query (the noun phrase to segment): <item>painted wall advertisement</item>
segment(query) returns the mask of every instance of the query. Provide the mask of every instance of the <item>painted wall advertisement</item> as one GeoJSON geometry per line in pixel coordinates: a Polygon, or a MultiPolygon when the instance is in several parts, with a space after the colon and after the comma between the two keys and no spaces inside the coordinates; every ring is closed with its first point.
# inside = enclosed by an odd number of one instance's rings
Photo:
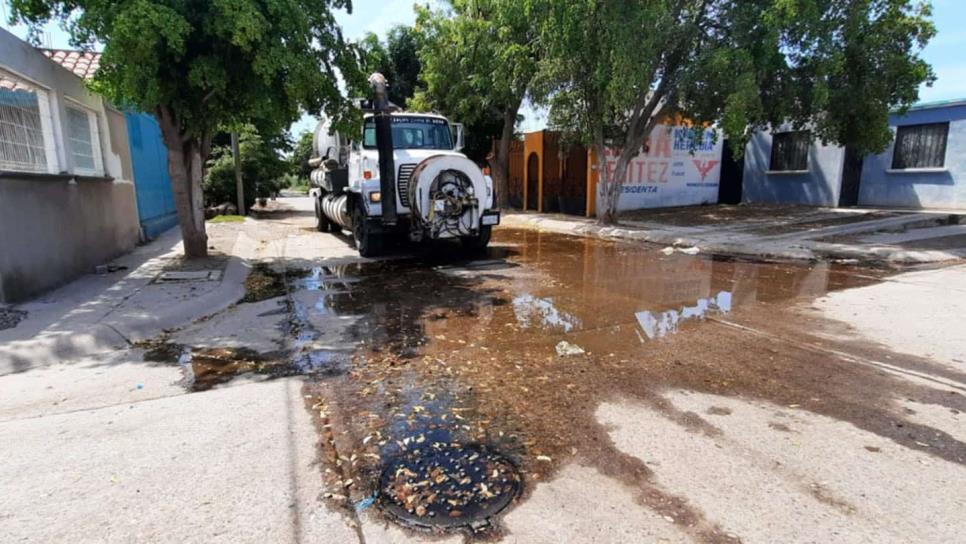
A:
{"type": "MultiPolygon", "coordinates": [[[[650,137],[645,143],[644,151],[631,161],[619,203],[619,211],[646,208],[694,205],[717,202],[723,140],[720,132],[717,139],[713,130],[706,130],[701,141],[695,149],[691,149],[691,129],[680,126],[659,125],[653,129],[650,137]]],[[[608,150],[606,157],[606,166],[612,171],[616,167],[617,154],[608,150]]]]}

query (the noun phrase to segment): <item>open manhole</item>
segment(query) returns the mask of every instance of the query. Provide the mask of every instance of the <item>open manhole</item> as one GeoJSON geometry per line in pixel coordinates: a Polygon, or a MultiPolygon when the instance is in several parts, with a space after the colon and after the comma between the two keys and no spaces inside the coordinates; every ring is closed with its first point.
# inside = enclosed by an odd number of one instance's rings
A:
{"type": "Polygon", "coordinates": [[[428,443],[423,447],[393,459],[384,470],[379,481],[378,503],[382,510],[399,522],[419,528],[450,530],[461,529],[484,530],[490,526],[489,518],[501,512],[520,493],[521,479],[516,466],[507,459],[480,446],[465,446],[449,443],[428,443]]]}

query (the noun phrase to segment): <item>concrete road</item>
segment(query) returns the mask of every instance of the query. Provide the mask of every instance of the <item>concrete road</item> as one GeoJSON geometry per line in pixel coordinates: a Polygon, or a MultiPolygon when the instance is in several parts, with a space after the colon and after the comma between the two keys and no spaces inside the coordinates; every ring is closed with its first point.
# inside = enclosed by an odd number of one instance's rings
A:
{"type": "Polygon", "coordinates": [[[826,264],[762,263],[716,259],[622,243],[510,229],[498,231],[488,254],[466,254],[454,245],[396,249],[384,260],[359,259],[345,235],[314,232],[309,198],[284,198],[254,221],[208,225],[213,247],[225,256],[185,266],[170,238],[129,258],[130,269],[114,276],[85,278],[26,306],[27,320],[0,333],[0,531],[10,542],[458,542],[479,537],[508,542],[955,542],[966,532],[966,369],[959,324],[966,299],[966,266],[911,272],[826,264]],[[217,280],[159,281],[161,273],[189,268],[222,272],[217,280]],[[422,483],[415,473],[458,456],[490,463],[478,476],[474,464],[448,465],[422,483]],[[462,528],[457,532],[414,531],[441,519],[462,528]],[[414,477],[386,466],[408,461],[414,477]]]}

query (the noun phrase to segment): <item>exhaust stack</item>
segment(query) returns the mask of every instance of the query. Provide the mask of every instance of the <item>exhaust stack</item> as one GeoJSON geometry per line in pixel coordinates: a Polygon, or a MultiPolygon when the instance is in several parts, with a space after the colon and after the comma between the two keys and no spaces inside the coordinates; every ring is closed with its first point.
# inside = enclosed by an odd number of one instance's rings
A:
{"type": "Polygon", "coordinates": [[[391,105],[388,98],[387,90],[388,84],[385,77],[378,72],[372,74],[368,80],[373,92],[373,103],[376,143],[378,154],[382,217],[384,225],[394,225],[397,221],[395,167],[393,156],[391,105]]]}

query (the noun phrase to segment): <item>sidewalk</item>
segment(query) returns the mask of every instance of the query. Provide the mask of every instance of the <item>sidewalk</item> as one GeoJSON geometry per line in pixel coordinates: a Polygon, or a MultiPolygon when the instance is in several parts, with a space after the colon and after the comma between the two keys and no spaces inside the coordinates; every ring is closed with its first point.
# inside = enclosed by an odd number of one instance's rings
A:
{"type": "MultiPolygon", "coordinates": [[[[29,312],[16,327],[0,331],[0,440],[5,458],[0,467],[0,532],[9,542],[250,542],[356,542],[356,531],[318,500],[323,490],[315,450],[319,438],[305,405],[300,378],[284,378],[268,381],[239,378],[226,387],[191,394],[183,385],[186,370],[179,364],[145,362],[145,350],[132,343],[166,333],[195,335],[199,344],[215,344],[232,334],[252,334],[250,329],[226,331],[225,320],[259,305],[236,304],[242,297],[250,260],[269,257],[260,232],[268,227],[250,219],[243,224],[207,226],[214,257],[196,263],[181,260],[180,238],[176,229],[111,264],[128,267],[110,274],[86,276],[15,309],[29,312]],[[181,272],[176,281],[163,281],[162,273],[181,272]]],[[[261,321],[267,335],[275,329],[261,321]]]]}
{"type": "Polygon", "coordinates": [[[217,280],[195,281],[161,281],[161,273],[182,270],[180,234],[173,228],[157,239],[112,262],[121,269],[102,275],[90,274],[15,308],[28,314],[16,327],[0,331],[0,375],[124,347],[134,342],[155,336],[165,329],[178,327],[200,317],[214,313],[238,301],[243,295],[243,283],[249,269],[245,261],[254,251],[255,242],[243,234],[230,242],[230,254],[220,259],[212,258],[189,267],[217,271],[217,280]]]}
{"type": "Polygon", "coordinates": [[[809,260],[829,259],[902,264],[934,263],[959,260],[966,257],[966,242],[958,214],[882,210],[865,210],[742,205],[643,210],[622,214],[621,225],[601,226],[595,219],[557,214],[542,214],[510,211],[504,214],[502,224],[509,227],[530,228],[559,233],[648,242],[667,246],[693,247],[702,252],[761,258],[809,260]]]}

